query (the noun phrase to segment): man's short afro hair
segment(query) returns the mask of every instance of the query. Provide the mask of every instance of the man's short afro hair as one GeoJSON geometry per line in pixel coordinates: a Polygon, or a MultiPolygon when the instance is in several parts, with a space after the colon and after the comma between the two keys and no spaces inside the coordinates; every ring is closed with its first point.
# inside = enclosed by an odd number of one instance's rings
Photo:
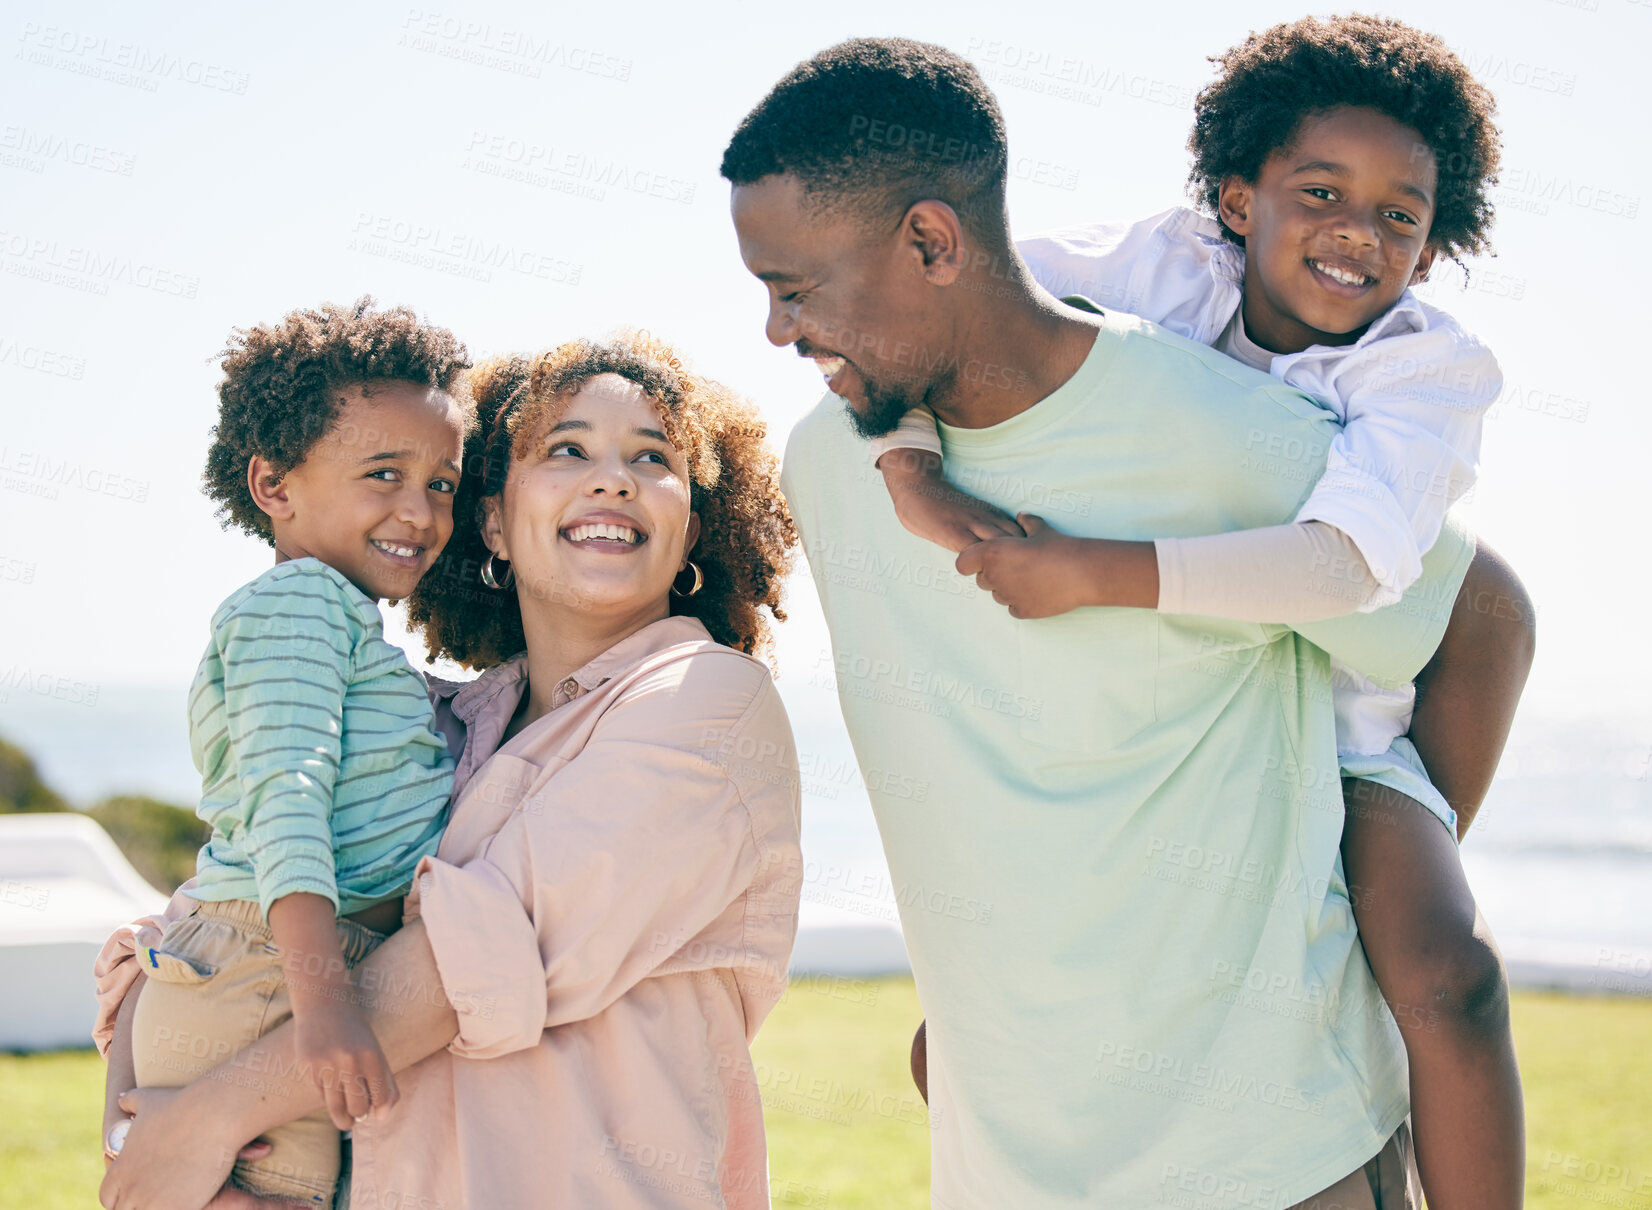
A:
{"type": "Polygon", "coordinates": [[[212,431],[203,490],[217,505],[224,528],[237,527],[273,546],[274,537],[268,516],[257,507],[247,485],[249,460],[256,454],[268,459],[278,477],[295,468],[338,419],[341,390],[353,385],[394,380],[438,388],[453,396],[470,417],[464,372],[470,364],[465,348],[450,331],[423,323],[405,306],[375,311],[373,298],[364,296],[350,306],[326,304],[316,309],[293,311],[275,324],[235,330],[222,356],[223,379],[219,385],[219,421],[212,431]]]}
{"type": "Polygon", "coordinates": [[[1439,38],[1394,20],[1356,14],[1323,19],[1308,17],[1249,35],[1241,44],[1212,59],[1221,75],[1198,94],[1189,146],[1194,160],[1189,179],[1190,191],[1212,214],[1217,214],[1220,186],[1227,177],[1256,182],[1265,162],[1278,151],[1289,148],[1305,118],[1343,105],[1372,108],[1417,131],[1435,155],[1438,171],[1436,207],[1429,239],[1448,257],[1486,252],[1495,209],[1488,196],[1500,161],[1500,135],[1493,121],[1496,100],[1439,38]]]}
{"type": "Polygon", "coordinates": [[[863,216],[870,228],[925,197],[948,202],[979,235],[998,234],[1003,227],[1008,155],[1004,120],[992,93],[970,62],[941,46],[898,38],[859,38],[827,48],[793,68],[741,122],[724,153],[720,173],[734,185],[748,185],[774,174],[794,174],[820,211],[849,208],[863,216]]]}

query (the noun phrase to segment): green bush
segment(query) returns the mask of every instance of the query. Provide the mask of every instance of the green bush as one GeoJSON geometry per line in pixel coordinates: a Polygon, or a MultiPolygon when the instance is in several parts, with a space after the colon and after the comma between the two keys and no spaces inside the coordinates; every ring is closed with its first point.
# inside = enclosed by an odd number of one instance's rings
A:
{"type": "Polygon", "coordinates": [[[0,739],[0,813],[60,812],[70,810],[70,805],[41,781],[31,757],[18,748],[0,739]]]}
{"type": "Polygon", "coordinates": [[[142,796],[113,796],[92,807],[87,813],[106,830],[139,873],[155,887],[168,894],[196,872],[197,853],[210,836],[210,828],[192,811],[170,803],[142,796]]]}

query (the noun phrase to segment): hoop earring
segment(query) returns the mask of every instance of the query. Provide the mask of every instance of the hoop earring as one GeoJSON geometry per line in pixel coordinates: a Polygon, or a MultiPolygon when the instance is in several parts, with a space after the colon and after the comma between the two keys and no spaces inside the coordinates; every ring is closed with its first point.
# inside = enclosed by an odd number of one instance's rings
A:
{"type": "Polygon", "coordinates": [[[495,556],[491,553],[480,569],[480,577],[485,586],[495,590],[504,590],[510,588],[514,581],[514,570],[507,561],[506,566],[506,571],[502,582],[498,577],[494,566],[495,556]]]}
{"type": "Polygon", "coordinates": [[[699,592],[703,588],[704,578],[699,566],[691,561],[686,564],[686,570],[692,570],[694,577],[693,585],[687,592],[683,592],[678,589],[674,579],[670,587],[670,592],[679,597],[691,597],[699,592]]]}

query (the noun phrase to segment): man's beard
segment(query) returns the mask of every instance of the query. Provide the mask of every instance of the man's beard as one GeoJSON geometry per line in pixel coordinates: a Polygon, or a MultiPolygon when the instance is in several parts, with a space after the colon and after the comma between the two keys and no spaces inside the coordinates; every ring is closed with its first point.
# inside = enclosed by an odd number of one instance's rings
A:
{"type": "Polygon", "coordinates": [[[864,410],[858,409],[846,399],[845,404],[853,428],[861,438],[869,440],[889,435],[897,428],[903,416],[913,408],[922,404],[927,391],[915,384],[904,384],[900,387],[886,388],[875,385],[862,373],[862,385],[866,400],[864,410]]]}

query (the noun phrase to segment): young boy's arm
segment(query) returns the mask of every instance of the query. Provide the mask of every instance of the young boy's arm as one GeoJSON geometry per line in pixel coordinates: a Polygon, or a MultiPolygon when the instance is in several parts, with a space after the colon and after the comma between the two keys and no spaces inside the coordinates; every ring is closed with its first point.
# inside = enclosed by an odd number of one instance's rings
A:
{"type": "Polygon", "coordinates": [[[354,1002],[337,932],[338,896],[331,817],[343,743],[341,723],[361,623],[336,576],[322,569],[297,568],[254,593],[220,623],[216,637],[223,673],[224,727],[236,761],[240,792],[213,822],[251,865],[257,895],[282,956],[300,1052],[312,1081],[321,1089],[335,1125],[348,1130],[352,1118],[394,1103],[398,1096],[388,1066],[354,1002]]]}
{"type": "Polygon", "coordinates": [[[269,908],[269,924],[280,952],[295,1025],[295,1043],[299,1060],[322,1093],[334,1124],[341,1130],[350,1129],[352,1121],[376,1109],[388,1110],[400,1098],[390,1067],[356,1000],[355,989],[339,944],[334,904],[326,896],[298,892],[276,900],[269,908]]]}

